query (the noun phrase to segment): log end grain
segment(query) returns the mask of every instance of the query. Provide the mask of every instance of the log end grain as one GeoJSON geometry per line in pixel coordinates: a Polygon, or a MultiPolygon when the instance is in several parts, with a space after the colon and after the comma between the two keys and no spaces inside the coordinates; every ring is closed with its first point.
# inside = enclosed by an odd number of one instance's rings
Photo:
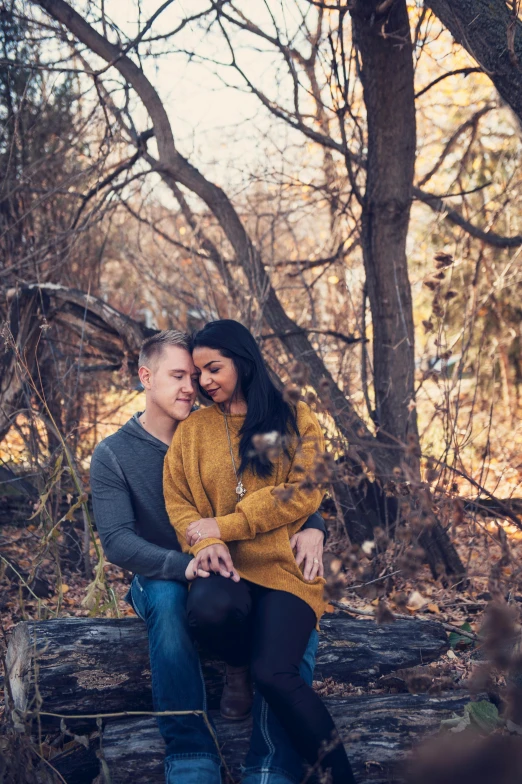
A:
{"type": "Polygon", "coordinates": [[[31,638],[28,622],[22,622],[16,626],[11,636],[6,656],[5,699],[5,705],[15,709],[21,714],[25,713],[29,706],[30,682],[32,665],[31,638]]]}

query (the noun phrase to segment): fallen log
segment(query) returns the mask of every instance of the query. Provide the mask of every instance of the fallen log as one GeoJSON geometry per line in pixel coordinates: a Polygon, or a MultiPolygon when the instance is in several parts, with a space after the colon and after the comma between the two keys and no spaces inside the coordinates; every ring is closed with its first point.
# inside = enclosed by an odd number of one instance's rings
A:
{"type": "MultiPolygon", "coordinates": [[[[422,740],[439,729],[440,721],[455,712],[460,714],[470,698],[466,692],[451,692],[435,697],[408,694],[392,695],[374,695],[343,699],[329,698],[325,700],[343,740],[353,766],[357,781],[361,784],[402,784],[401,765],[410,750],[422,740]]],[[[132,717],[108,723],[103,733],[102,753],[109,768],[112,784],[164,784],[163,769],[164,745],[153,718],[132,717]]],[[[247,751],[251,722],[234,723],[225,721],[218,714],[212,713],[223,755],[235,781],[240,779],[240,766],[247,751]]],[[[78,750],[77,762],[71,753],[53,758],[53,764],[66,780],[78,784],[91,784],[92,767],[86,766],[84,750],[78,750]]],[[[91,747],[91,759],[96,760],[95,751],[99,751],[99,740],[91,747]]]]}
{"type": "MultiPolygon", "coordinates": [[[[148,644],[145,626],[140,619],[93,619],[70,618],[36,622],[24,622],[17,625],[10,640],[6,660],[6,671],[15,708],[21,713],[32,710],[35,706],[36,684],[41,711],[68,715],[152,710],[148,644]]],[[[393,670],[436,660],[448,647],[446,634],[441,624],[434,621],[400,620],[384,625],[336,615],[322,619],[319,650],[317,656],[316,679],[333,678],[336,682],[363,685],[393,670]]],[[[222,663],[204,659],[204,670],[211,708],[216,705],[220,695],[222,680],[222,663]]],[[[43,727],[58,723],[42,716],[43,727]]]]}

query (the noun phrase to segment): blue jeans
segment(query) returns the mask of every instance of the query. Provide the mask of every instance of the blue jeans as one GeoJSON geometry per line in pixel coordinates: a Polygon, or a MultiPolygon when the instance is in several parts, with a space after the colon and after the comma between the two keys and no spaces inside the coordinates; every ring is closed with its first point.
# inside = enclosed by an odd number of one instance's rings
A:
{"type": "MultiPolygon", "coordinates": [[[[174,581],[154,580],[136,574],[126,598],[146,624],[148,633],[154,711],[207,710],[205,688],[199,657],[189,632],[186,614],[187,584],[174,581]]],[[[179,716],[157,717],[158,726],[166,744],[165,774],[167,784],[221,784],[220,763],[217,749],[202,716],[179,716]]],[[[293,784],[301,781],[303,774],[303,761],[293,748],[285,732],[261,695],[256,693],[253,706],[253,724],[250,748],[245,761],[243,784],[293,784]]],[[[300,667],[301,676],[311,685],[319,636],[314,629],[300,667]]]]}
{"type": "MultiPolygon", "coordinates": [[[[180,582],[156,580],[136,575],[133,580],[127,597],[138,615],[146,622],[148,634],[154,711],[207,710],[205,688],[199,657],[189,632],[186,616],[187,585],[180,582]]],[[[166,744],[165,775],[167,784],[221,784],[220,760],[218,750],[201,715],[157,717],[158,728],[166,744]]]]}

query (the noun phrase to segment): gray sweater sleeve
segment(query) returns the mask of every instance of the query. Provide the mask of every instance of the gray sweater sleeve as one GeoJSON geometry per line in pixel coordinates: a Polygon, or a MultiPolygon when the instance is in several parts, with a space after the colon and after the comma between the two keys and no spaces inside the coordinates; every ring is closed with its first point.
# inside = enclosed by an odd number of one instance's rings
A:
{"type": "Polygon", "coordinates": [[[96,447],[91,461],[90,478],[94,516],[96,525],[106,557],[110,562],[133,572],[153,579],[176,580],[186,582],[185,571],[192,556],[174,550],[170,550],[149,542],[137,533],[130,493],[127,483],[116,458],[108,446],[102,443],[96,447]]]}
{"type": "Polygon", "coordinates": [[[328,533],[326,527],[325,522],[322,516],[319,512],[316,512],[311,515],[303,525],[301,531],[311,528],[323,531],[324,541],[325,543],[328,537],[328,533]]]}

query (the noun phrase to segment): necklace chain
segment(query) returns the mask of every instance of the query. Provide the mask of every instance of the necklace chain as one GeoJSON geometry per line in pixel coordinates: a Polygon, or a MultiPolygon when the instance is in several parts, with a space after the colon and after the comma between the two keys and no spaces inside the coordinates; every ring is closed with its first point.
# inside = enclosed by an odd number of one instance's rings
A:
{"type": "Polygon", "coordinates": [[[224,417],[227,436],[230,453],[235,476],[236,476],[237,485],[235,491],[238,497],[238,502],[242,500],[247,491],[242,482],[242,476],[238,474],[236,467],[232,446],[229,430],[227,416],[225,413],[224,417]]]}

